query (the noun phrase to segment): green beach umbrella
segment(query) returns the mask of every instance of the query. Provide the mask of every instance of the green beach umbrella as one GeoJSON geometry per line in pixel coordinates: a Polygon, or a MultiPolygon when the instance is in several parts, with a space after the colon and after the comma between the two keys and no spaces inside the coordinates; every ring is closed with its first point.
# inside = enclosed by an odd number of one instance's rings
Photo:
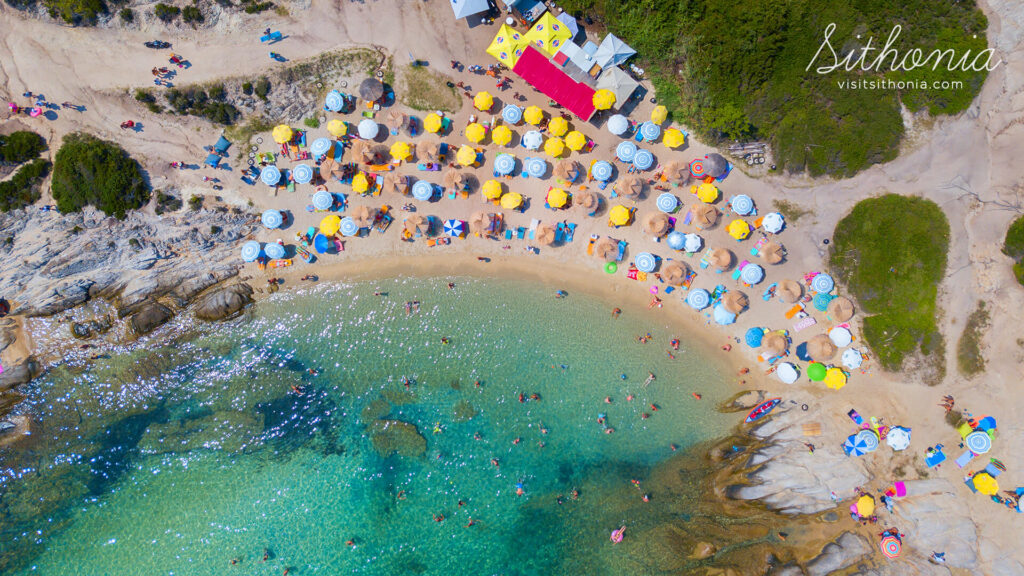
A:
{"type": "Polygon", "coordinates": [[[814,362],[809,365],[806,372],[810,380],[816,382],[824,381],[827,371],[826,367],[820,363],[814,362]]]}

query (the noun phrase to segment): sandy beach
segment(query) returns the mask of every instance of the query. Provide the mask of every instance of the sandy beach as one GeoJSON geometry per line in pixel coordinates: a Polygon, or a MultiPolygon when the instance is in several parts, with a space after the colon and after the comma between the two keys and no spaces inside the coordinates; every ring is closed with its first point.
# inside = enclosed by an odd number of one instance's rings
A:
{"type": "MultiPolygon", "coordinates": [[[[823,424],[815,452],[794,456],[808,468],[820,467],[825,452],[841,456],[841,443],[852,430],[848,410],[914,429],[911,449],[897,456],[886,447],[851,464],[873,479],[871,487],[885,486],[897,477],[947,481],[954,497],[927,495],[936,517],[955,517],[973,527],[976,543],[960,531],[931,530],[925,540],[901,524],[899,504],[893,521],[906,531],[904,554],[915,559],[904,570],[895,562],[890,573],[1021,573],[1024,552],[1016,545],[1020,516],[965,488],[962,470],[955,466],[958,438],[939,405],[944,394],[954,395],[958,408],[998,417],[1000,430],[992,455],[1005,461],[1004,489],[1024,483],[1016,456],[1024,447],[1024,411],[1014,400],[1024,358],[1024,329],[1018,319],[1024,297],[1000,248],[1007,225],[1024,210],[1015,153],[1023,143],[1024,17],[1011,2],[982,3],[989,20],[989,42],[1003,59],[968,112],[954,118],[911,118],[905,150],[897,159],[845,180],[810,179],[780,175],[748,175],[738,166],[719,186],[725,199],[742,193],[753,198],[760,216],[772,211],[775,200],[796,204],[808,212],[772,238],[787,250],[784,262],[772,266],[750,253],[761,232],[739,243],[724,230],[733,216],[724,215],[713,229],[700,231],[680,223],[676,229],[701,234],[706,247],[725,248],[765,269],[765,281],[746,289],[728,272],[699,267],[700,255],[688,257],[645,234],[641,224],[662,191],[646,185],[642,200],[613,198],[590,183],[585,189],[603,196],[603,208],[592,218],[580,207],[556,211],[544,209],[545,191],[557,184],[554,177],[503,180],[507,187],[531,200],[524,213],[503,210],[506,228],[569,221],[577,224],[573,243],[545,247],[526,240],[490,240],[470,235],[445,246],[428,246],[424,239],[400,242],[404,204],[413,203],[419,215],[468,220],[477,211],[501,211],[481,198],[478,186],[488,179],[497,146],[486,141],[483,167],[459,170],[478,183],[468,197],[427,203],[388,193],[367,199],[334,182],[328,190],[348,194],[350,207],[391,205],[396,221],[386,233],[345,240],[345,251],[271,272],[247,263],[239,275],[263,293],[271,276],[282,278],[282,290],[306,285],[300,278],[311,273],[321,282],[397,276],[470,276],[529,279],[569,291],[591,293],[631,314],[652,304],[651,286],[659,286],[658,328],[697,340],[733,380],[734,391],[759,390],[810,407],[804,417],[823,424]],[[794,347],[833,326],[823,313],[811,311],[818,324],[792,335],[794,321],[784,316],[790,306],[761,296],[769,284],[824,270],[829,240],[837,222],[860,200],[886,193],[921,196],[937,202],[949,219],[952,233],[947,274],[939,289],[940,327],[945,335],[947,368],[943,382],[925,381],[916,373],[885,373],[870,358],[841,391],[829,390],[804,378],[789,386],[764,373],[768,367],[741,341],[748,328],[790,329],[794,347]],[[624,276],[627,266],[640,251],[680,260],[698,273],[691,288],[740,290],[751,302],[733,325],[719,326],[686,305],[684,289],[666,295],[657,280],[635,281],[624,276]],[[980,298],[988,303],[992,320],[985,343],[986,372],[971,380],[958,375],[955,347],[966,318],[980,298]],[[629,247],[616,275],[604,273],[605,260],[586,254],[591,235],[628,241],[629,247]],[[608,226],[608,208],[619,203],[637,210],[633,225],[614,229],[608,226]],[[938,470],[924,469],[924,447],[943,442],[951,459],[938,470]],[[926,563],[928,555],[949,545],[951,566],[971,566],[955,572],[926,563]]],[[[447,61],[487,65],[492,61],[484,52],[497,27],[453,25],[445,2],[378,1],[290,5],[291,17],[273,16],[264,21],[224,19],[208,31],[173,30],[147,23],[139,30],[69,29],[23,16],[5,5],[0,7],[0,96],[11,101],[27,90],[86,106],[83,112],[62,111],[55,120],[19,118],[15,121],[38,132],[54,143],[69,132],[84,129],[123,145],[148,170],[154,189],[175,187],[185,199],[196,193],[213,205],[280,209],[293,216],[284,230],[259,230],[254,240],[294,244],[294,233],[319,224],[323,214],[306,212],[314,186],[298,185],[295,193],[274,193],[265,185],[246,186],[237,181],[241,163],[231,158],[232,171],[179,171],[167,167],[170,160],[200,163],[219,130],[199,118],[150,114],[129,95],[136,87],[150,87],[150,67],[166,62],[166,55],[142,48],[142,42],[156,36],[169,39],[194,64],[175,80],[180,86],[252,74],[271,66],[255,39],[266,25],[285,30],[289,37],[278,50],[294,62],[331,50],[374,44],[404,64],[410,55],[430,62],[434,70],[496,95],[496,111],[518,91],[551,114],[547,99],[513,75],[512,89],[497,92],[490,78],[452,70],[447,61]],[[141,132],[119,130],[116,125],[129,117],[144,124],[141,132]],[[203,174],[222,178],[225,189],[216,192],[201,181],[203,174]]],[[[618,139],[603,124],[569,123],[597,143],[593,152],[568,156],[585,166],[595,159],[613,161],[618,139]]],[[[671,161],[686,163],[716,150],[692,138],[678,150],[647,143],[659,166],[671,161]]],[[[475,109],[467,98],[443,141],[457,146],[467,142],[462,133],[475,109]]],[[[843,505],[837,510],[842,519],[822,532],[853,530],[876,544],[882,525],[859,527],[848,519],[843,505]]],[[[31,329],[2,355],[4,365],[16,363],[32,352],[31,329]]],[[[683,202],[678,218],[697,202],[686,182],[676,188],[658,181],[683,202]]],[[[418,172],[414,163],[402,165],[394,172],[441,183],[443,172],[418,172]]],[[[647,121],[655,104],[642,102],[630,118],[647,121]]],[[[860,344],[858,310],[851,322],[855,348],[860,344]]],[[[323,127],[309,130],[310,139],[328,134],[323,127]]],[[[360,118],[358,112],[341,116],[354,125],[360,118]]],[[[854,497],[849,490],[838,495],[847,503],[854,497]]],[[[656,169],[640,174],[653,179],[656,169]]]]}

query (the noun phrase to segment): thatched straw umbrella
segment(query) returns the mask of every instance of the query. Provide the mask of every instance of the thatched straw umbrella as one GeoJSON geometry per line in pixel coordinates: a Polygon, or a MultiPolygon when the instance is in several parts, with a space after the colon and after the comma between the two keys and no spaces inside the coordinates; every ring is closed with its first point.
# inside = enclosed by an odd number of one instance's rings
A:
{"type": "Polygon", "coordinates": [[[321,177],[326,180],[334,171],[338,169],[336,162],[333,158],[325,158],[321,163],[319,168],[321,177]]]}
{"type": "Polygon", "coordinates": [[[614,190],[621,195],[635,200],[639,198],[643,190],[644,183],[642,179],[632,175],[628,175],[618,180],[615,185],[614,190]]]}
{"type": "Polygon", "coordinates": [[[703,161],[704,170],[705,174],[717,178],[723,175],[728,168],[728,162],[724,157],[717,153],[709,153],[703,161]]]}
{"type": "Polygon", "coordinates": [[[490,223],[492,215],[484,212],[475,212],[469,220],[469,228],[471,233],[478,234],[485,234],[490,223]]]}
{"type": "Polygon", "coordinates": [[[764,336],[761,347],[764,356],[768,358],[775,356],[781,356],[787,350],[788,344],[786,337],[782,334],[778,332],[771,332],[764,336]]]}
{"type": "Polygon", "coordinates": [[[363,161],[368,164],[382,164],[387,162],[390,155],[390,151],[388,147],[378,144],[369,144],[364,147],[361,157],[363,161]]]}
{"type": "Polygon", "coordinates": [[[393,124],[400,129],[405,126],[406,119],[406,115],[398,109],[393,108],[388,111],[386,116],[389,123],[393,124]]]}
{"type": "Polygon", "coordinates": [[[660,273],[666,282],[673,285],[681,285],[687,274],[687,268],[686,264],[675,260],[671,260],[662,265],[660,273]]]}
{"type": "Polygon", "coordinates": [[[713,227],[718,221],[720,213],[717,208],[711,205],[703,203],[698,203],[691,206],[690,211],[692,215],[692,223],[700,229],[705,229],[713,227]]]}
{"type": "Polygon", "coordinates": [[[840,296],[833,299],[828,306],[828,315],[834,320],[840,322],[845,322],[852,318],[854,311],[853,303],[848,298],[840,296]]]}
{"type": "Polygon", "coordinates": [[[352,209],[352,211],[350,215],[359,227],[366,227],[372,225],[376,210],[372,209],[367,206],[357,206],[352,209]]]}
{"type": "Polygon", "coordinates": [[[439,157],[440,144],[437,140],[431,139],[427,139],[417,142],[416,147],[416,154],[419,159],[425,162],[433,163],[438,161],[439,157]]]}
{"type": "Polygon", "coordinates": [[[725,308],[734,314],[739,314],[748,306],[749,302],[748,297],[743,293],[739,291],[728,291],[722,298],[722,303],[725,308]]]}
{"type": "Polygon", "coordinates": [[[793,280],[788,279],[780,281],[777,288],[777,294],[781,301],[788,303],[796,303],[803,295],[803,288],[801,284],[793,280]]]}
{"type": "Polygon", "coordinates": [[[428,232],[429,223],[427,219],[420,215],[416,214],[412,214],[405,219],[405,229],[414,234],[424,234],[428,232]]]}
{"type": "Polygon", "coordinates": [[[618,249],[617,242],[610,238],[604,237],[597,241],[593,252],[596,257],[601,259],[608,260],[615,257],[618,253],[618,249]]]}
{"type": "Polygon", "coordinates": [[[688,176],[688,170],[685,164],[675,161],[671,161],[666,163],[662,171],[662,178],[668,181],[680,180],[688,176]]]}
{"type": "Polygon", "coordinates": [[[367,141],[358,139],[353,141],[349,148],[350,156],[351,159],[356,162],[361,162],[364,155],[365,151],[371,144],[367,141]]]}
{"type": "Polygon", "coordinates": [[[375,101],[383,96],[384,88],[383,84],[378,80],[374,78],[368,78],[363,80],[359,87],[359,93],[361,98],[368,101],[375,101]]]}
{"type": "Polygon", "coordinates": [[[383,183],[382,187],[384,192],[392,192],[403,195],[408,194],[410,184],[409,183],[410,177],[403,175],[399,175],[389,171],[383,178],[383,183]]]}
{"type": "Polygon", "coordinates": [[[782,245],[774,242],[767,242],[761,250],[759,254],[768,264],[780,264],[784,258],[784,249],[782,245]]]}
{"type": "Polygon", "coordinates": [[[837,350],[835,345],[826,334],[820,334],[810,339],[807,343],[807,353],[814,361],[825,362],[831,359],[835,354],[837,350]]]}
{"type": "Polygon", "coordinates": [[[670,223],[669,216],[661,211],[648,214],[642,221],[642,229],[647,233],[660,237],[668,230],[670,223]]]}
{"type": "Polygon", "coordinates": [[[573,205],[586,209],[588,213],[593,211],[597,208],[599,201],[599,196],[589,191],[584,190],[573,193],[573,205]]]}
{"type": "Polygon", "coordinates": [[[443,181],[446,188],[461,189],[465,184],[465,175],[453,168],[449,168],[443,176],[443,181]]]}
{"type": "Polygon", "coordinates": [[[577,161],[569,159],[563,159],[556,164],[554,170],[554,174],[556,178],[567,180],[574,179],[581,174],[581,167],[577,161]]]}
{"type": "Polygon", "coordinates": [[[717,268],[721,270],[726,270],[732,265],[733,259],[733,253],[727,249],[721,248],[714,248],[709,257],[710,262],[717,268]]]}
{"type": "Polygon", "coordinates": [[[556,234],[555,228],[549,225],[542,224],[537,227],[535,234],[535,240],[542,245],[549,245],[554,242],[556,234]]]}

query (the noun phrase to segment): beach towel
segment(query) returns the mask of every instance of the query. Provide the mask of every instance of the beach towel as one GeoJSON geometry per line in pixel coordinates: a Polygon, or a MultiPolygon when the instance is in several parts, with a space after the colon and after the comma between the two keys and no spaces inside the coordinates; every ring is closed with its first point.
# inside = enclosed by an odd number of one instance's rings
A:
{"type": "Polygon", "coordinates": [[[793,329],[794,332],[800,332],[800,331],[816,324],[816,320],[812,317],[808,316],[794,324],[793,329]]]}
{"type": "Polygon", "coordinates": [[[955,461],[958,467],[962,468],[968,464],[975,456],[975,454],[969,450],[967,450],[959,457],[955,461]]]}

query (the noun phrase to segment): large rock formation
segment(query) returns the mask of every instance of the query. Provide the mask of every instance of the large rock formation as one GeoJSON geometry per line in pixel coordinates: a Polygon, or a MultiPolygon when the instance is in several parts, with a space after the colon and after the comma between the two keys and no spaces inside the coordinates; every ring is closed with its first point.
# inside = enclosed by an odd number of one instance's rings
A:
{"type": "Polygon", "coordinates": [[[252,301],[253,288],[245,283],[239,283],[220,288],[202,297],[197,304],[195,310],[195,315],[198,319],[213,321],[224,319],[234,315],[252,301]]]}
{"type": "Polygon", "coordinates": [[[145,335],[166,322],[174,315],[170,308],[151,300],[146,300],[138,306],[137,310],[131,317],[130,321],[133,332],[137,335],[145,335]]]}

